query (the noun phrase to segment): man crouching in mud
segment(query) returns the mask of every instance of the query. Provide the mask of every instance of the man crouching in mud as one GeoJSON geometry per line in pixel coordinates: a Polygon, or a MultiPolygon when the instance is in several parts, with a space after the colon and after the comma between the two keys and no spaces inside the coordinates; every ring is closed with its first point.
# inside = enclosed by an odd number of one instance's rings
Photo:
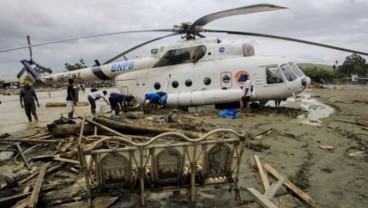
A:
{"type": "Polygon", "coordinates": [[[30,123],[32,121],[32,117],[31,114],[32,114],[35,120],[38,121],[38,117],[36,111],[36,109],[35,100],[37,104],[37,107],[40,107],[37,96],[29,81],[27,81],[23,89],[21,89],[20,94],[20,100],[21,108],[25,108],[24,109],[30,123]],[[23,104],[24,101],[24,106],[23,104]]]}

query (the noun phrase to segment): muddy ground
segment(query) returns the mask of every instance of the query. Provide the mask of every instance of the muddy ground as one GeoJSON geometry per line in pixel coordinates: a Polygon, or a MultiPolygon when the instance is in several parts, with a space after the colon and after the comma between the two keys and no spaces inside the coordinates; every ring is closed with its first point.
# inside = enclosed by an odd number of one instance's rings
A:
{"type": "MultiPolygon", "coordinates": [[[[191,113],[179,111],[175,114],[176,124],[162,124],[194,131],[205,132],[219,128],[229,128],[240,132],[244,130],[250,139],[270,146],[269,149],[258,151],[247,148],[244,154],[239,177],[242,199],[249,202],[252,198],[245,192],[245,187],[254,187],[263,193],[263,189],[257,172],[248,166],[256,153],[262,161],[270,164],[318,202],[321,207],[368,207],[368,123],[366,119],[368,115],[368,107],[367,86],[345,86],[326,86],[308,89],[306,93],[310,95],[310,99],[316,99],[335,109],[334,113],[328,117],[319,120],[315,118],[308,118],[308,112],[301,108],[303,101],[284,102],[280,108],[268,107],[261,110],[254,109],[249,113],[242,113],[238,119],[225,119],[218,116],[218,111],[191,113]],[[323,149],[324,144],[334,149],[323,149]],[[266,134],[256,135],[269,130],[266,134]]],[[[197,207],[235,207],[234,194],[229,192],[227,187],[221,187],[217,189],[205,189],[200,191],[197,207]]],[[[185,207],[185,194],[178,195],[158,193],[151,193],[148,202],[149,207],[185,207]]],[[[8,133],[8,129],[41,127],[55,119],[61,113],[67,110],[63,108],[55,108],[51,113],[45,113],[37,124],[25,125],[9,120],[11,128],[7,128],[6,122],[0,123],[0,134],[8,133]]],[[[56,96],[49,98],[45,96],[40,99],[44,102],[54,99],[64,100],[64,96],[56,96]]],[[[89,110],[88,106],[75,110],[86,114],[89,110]]],[[[158,115],[144,115],[140,122],[147,122],[146,117],[154,117],[158,115]]],[[[285,207],[306,207],[305,203],[285,207]]],[[[310,105],[306,108],[325,108],[318,105],[310,105]]],[[[0,112],[7,116],[10,112],[0,112]]],[[[15,99],[7,99],[13,102],[15,99]]],[[[285,193],[286,189],[280,191],[285,193]]]]}

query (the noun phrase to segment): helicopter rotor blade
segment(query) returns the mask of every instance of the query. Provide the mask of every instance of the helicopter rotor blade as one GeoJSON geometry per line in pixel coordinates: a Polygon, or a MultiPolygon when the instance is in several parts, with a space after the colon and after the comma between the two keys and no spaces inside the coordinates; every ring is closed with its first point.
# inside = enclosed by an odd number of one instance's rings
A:
{"type": "Polygon", "coordinates": [[[224,33],[236,35],[242,35],[251,36],[268,38],[275,39],[283,40],[288,41],[301,43],[311,45],[337,50],[354,53],[368,56],[368,53],[344,48],[339,47],[325,44],[314,42],[298,39],[280,36],[271,35],[267,34],[256,33],[250,32],[233,31],[221,30],[214,30],[208,29],[204,32],[220,33],[224,33]]]}
{"type": "Polygon", "coordinates": [[[38,64],[39,63],[35,63],[36,66],[40,71],[50,73],[51,75],[52,71],[50,68],[46,67],[43,66],[38,64]]]}
{"type": "Polygon", "coordinates": [[[17,78],[20,79],[22,75],[23,75],[26,70],[26,69],[24,66],[18,74],[17,73],[17,78]]]}
{"type": "Polygon", "coordinates": [[[123,58],[124,56],[126,61],[127,60],[125,56],[125,53],[126,54],[132,51],[145,45],[161,39],[177,35],[178,34],[175,33],[171,34],[155,38],[140,44],[133,47],[119,54],[105,62],[104,63],[104,64],[108,64],[119,58],[123,56],[123,58]]]}
{"type": "Polygon", "coordinates": [[[29,47],[30,59],[32,63],[33,60],[32,51],[30,37],[31,36],[27,35],[28,49],[29,47]]]}
{"type": "Polygon", "coordinates": [[[105,36],[108,36],[121,34],[138,33],[157,32],[171,32],[174,30],[170,29],[157,29],[153,30],[144,30],[126,31],[114,32],[110,33],[106,33],[94,35],[84,36],[66,39],[57,40],[53,41],[36,44],[24,46],[17,47],[13,48],[5,49],[0,50],[0,53],[5,52],[7,52],[21,49],[40,46],[53,44],[66,42],[83,39],[87,39],[105,36]]]}
{"type": "Polygon", "coordinates": [[[287,9],[287,7],[285,7],[269,4],[256,4],[254,5],[241,7],[228,10],[226,10],[214,13],[204,16],[195,21],[188,29],[188,31],[194,31],[195,27],[198,26],[203,26],[217,19],[223,18],[226,17],[238,15],[255,13],[260,12],[277,10],[282,9],[287,9]]]}

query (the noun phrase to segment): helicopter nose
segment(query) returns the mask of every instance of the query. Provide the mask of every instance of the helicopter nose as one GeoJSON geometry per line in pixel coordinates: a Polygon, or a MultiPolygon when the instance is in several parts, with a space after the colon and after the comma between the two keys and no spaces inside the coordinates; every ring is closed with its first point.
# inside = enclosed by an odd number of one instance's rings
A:
{"type": "Polygon", "coordinates": [[[302,78],[301,82],[302,86],[306,87],[306,86],[311,84],[311,79],[309,77],[305,77],[303,78],[302,78]]]}

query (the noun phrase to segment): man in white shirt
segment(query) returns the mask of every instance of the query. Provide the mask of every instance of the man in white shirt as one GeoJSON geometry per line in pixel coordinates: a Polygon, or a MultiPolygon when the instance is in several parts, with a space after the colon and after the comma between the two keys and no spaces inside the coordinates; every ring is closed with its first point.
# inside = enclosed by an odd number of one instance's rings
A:
{"type": "Polygon", "coordinates": [[[249,109],[249,101],[252,93],[251,90],[252,84],[248,77],[248,74],[244,74],[244,77],[246,81],[244,82],[243,89],[244,94],[243,95],[240,102],[240,110],[243,111],[243,110],[248,111],[249,109]]]}
{"type": "Polygon", "coordinates": [[[107,93],[108,92],[104,90],[104,91],[100,92],[102,91],[96,91],[89,93],[88,98],[88,100],[91,106],[91,112],[94,116],[96,113],[96,103],[95,101],[101,98],[103,98],[104,101],[109,105],[110,105],[109,101],[105,98],[105,96],[107,93]]]}

